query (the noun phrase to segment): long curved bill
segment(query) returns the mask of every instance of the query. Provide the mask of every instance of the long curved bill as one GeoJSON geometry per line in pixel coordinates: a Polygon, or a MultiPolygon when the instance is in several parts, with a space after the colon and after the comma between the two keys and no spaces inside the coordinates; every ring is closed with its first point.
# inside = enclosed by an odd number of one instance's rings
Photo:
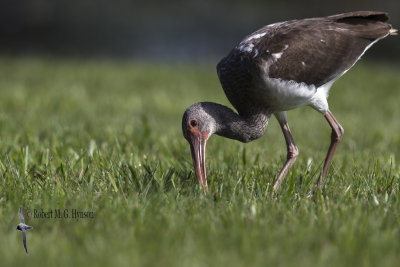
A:
{"type": "Polygon", "coordinates": [[[208,191],[208,188],[206,176],[205,161],[205,153],[206,139],[198,136],[193,138],[192,137],[190,145],[193,162],[194,167],[197,178],[198,178],[206,192],[208,191]]]}

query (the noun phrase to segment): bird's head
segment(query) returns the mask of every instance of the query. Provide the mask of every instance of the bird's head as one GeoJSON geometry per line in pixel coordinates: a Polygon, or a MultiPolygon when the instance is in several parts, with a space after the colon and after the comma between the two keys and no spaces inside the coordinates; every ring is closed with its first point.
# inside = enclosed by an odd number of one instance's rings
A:
{"type": "Polygon", "coordinates": [[[210,112],[209,103],[205,102],[200,102],[202,103],[197,103],[189,107],[185,112],[182,119],[182,127],[183,135],[190,145],[194,168],[196,173],[197,177],[206,191],[208,190],[206,175],[205,162],[205,151],[206,143],[209,137],[214,133],[216,129],[216,125],[214,117],[212,116],[212,112],[210,112]]]}

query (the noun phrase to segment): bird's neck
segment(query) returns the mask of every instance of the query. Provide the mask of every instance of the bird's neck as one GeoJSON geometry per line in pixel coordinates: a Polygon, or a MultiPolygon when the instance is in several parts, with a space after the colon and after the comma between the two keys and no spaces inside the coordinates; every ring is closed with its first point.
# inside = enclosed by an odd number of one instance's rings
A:
{"type": "Polygon", "coordinates": [[[249,114],[244,116],[238,114],[231,109],[225,106],[216,103],[212,103],[213,107],[212,110],[215,111],[213,115],[215,120],[216,124],[215,134],[243,142],[249,142],[256,139],[260,138],[264,134],[268,124],[271,114],[264,112],[253,112],[249,114]]]}

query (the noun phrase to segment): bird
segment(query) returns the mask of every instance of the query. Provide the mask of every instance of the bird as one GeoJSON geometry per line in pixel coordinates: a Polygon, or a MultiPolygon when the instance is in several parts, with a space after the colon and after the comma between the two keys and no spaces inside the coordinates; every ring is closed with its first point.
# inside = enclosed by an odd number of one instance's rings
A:
{"type": "Polygon", "coordinates": [[[19,208],[19,214],[20,222],[17,227],[16,230],[18,230],[22,232],[22,238],[23,244],[27,255],[28,253],[26,242],[26,231],[34,228],[31,226],[26,225],[24,219],[22,212],[22,208],[20,206],[19,208]]]}
{"type": "Polygon", "coordinates": [[[203,188],[208,191],[205,163],[205,149],[207,140],[214,134],[247,143],[263,136],[272,115],[278,120],[286,143],[287,157],[274,183],[273,193],[275,193],[299,155],[299,151],[292,136],[287,119],[287,111],[304,106],[310,106],[323,115],[332,129],[330,144],[322,169],[314,188],[322,188],[335,152],[345,131],[330,110],[327,99],[331,85],[349,70],[373,44],[389,35],[396,35],[398,31],[388,24],[389,17],[387,12],[365,11],[356,11],[323,17],[284,21],[265,26],[247,36],[234,47],[217,65],[217,73],[225,95],[237,112],[226,106],[211,102],[198,102],[186,109],[182,118],[182,130],[184,138],[189,142],[195,173],[203,188]]]}

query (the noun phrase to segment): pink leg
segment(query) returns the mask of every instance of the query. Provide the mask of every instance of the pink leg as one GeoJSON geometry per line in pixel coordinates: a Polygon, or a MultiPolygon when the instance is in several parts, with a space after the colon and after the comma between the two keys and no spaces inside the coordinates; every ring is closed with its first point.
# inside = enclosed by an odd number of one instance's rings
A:
{"type": "Polygon", "coordinates": [[[287,159],[280,172],[276,181],[274,185],[274,191],[275,193],[278,189],[281,183],[286,176],[289,170],[295,161],[299,153],[296,145],[291,134],[288,123],[285,121],[279,123],[282,129],[282,131],[284,135],[287,146],[287,159]]]}
{"type": "Polygon", "coordinates": [[[332,129],[330,146],[326,157],[324,163],[323,169],[321,174],[318,179],[316,185],[322,189],[324,184],[324,180],[327,174],[337,147],[339,144],[341,140],[344,130],[343,128],[338,122],[330,111],[328,111],[325,116],[326,119],[330,125],[332,129]]]}

